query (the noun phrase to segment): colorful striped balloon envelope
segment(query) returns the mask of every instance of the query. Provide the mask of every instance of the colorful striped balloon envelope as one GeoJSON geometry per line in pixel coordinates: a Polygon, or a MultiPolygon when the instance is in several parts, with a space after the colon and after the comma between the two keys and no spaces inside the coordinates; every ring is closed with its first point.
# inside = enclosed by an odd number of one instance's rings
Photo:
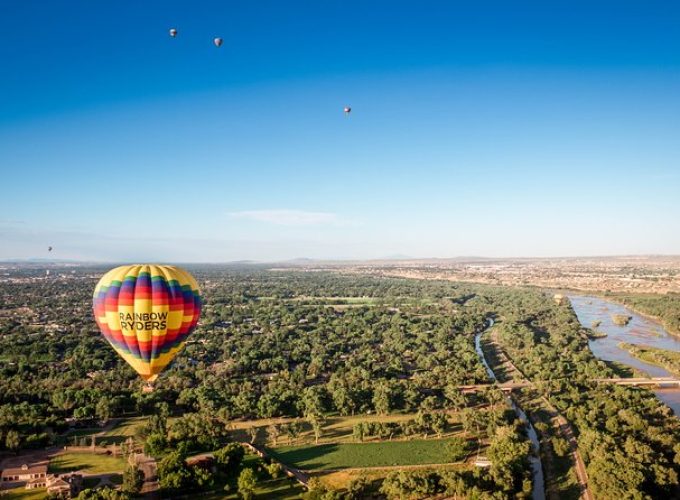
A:
{"type": "Polygon", "coordinates": [[[196,327],[201,311],[200,291],[195,280],[188,272],[175,266],[155,265],[129,265],[115,268],[105,274],[98,283],[94,291],[93,306],[95,319],[103,335],[121,357],[126,361],[148,382],[153,382],[183,347],[187,338],[196,327]]]}

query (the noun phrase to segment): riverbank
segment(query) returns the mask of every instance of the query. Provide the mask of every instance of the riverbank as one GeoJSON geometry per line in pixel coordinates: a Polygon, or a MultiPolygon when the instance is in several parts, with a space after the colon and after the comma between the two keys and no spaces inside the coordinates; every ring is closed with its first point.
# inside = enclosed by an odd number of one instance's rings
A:
{"type": "MultiPolygon", "coordinates": [[[[613,303],[624,307],[633,313],[641,317],[657,324],[665,330],[665,332],[674,337],[680,339],[680,327],[675,327],[662,317],[652,314],[624,301],[626,297],[631,298],[637,295],[620,293],[616,294],[610,294],[599,289],[589,290],[568,288],[564,288],[544,288],[549,293],[559,293],[568,296],[594,297],[603,301],[613,303]]],[[[657,300],[664,300],[669,296],[659,293],[645,294],[644,298],[653,298],[657,300]]],[[[678,310],[680,310],[679,304],[678,310]]]]}
{"type": "MultiPolygon", "coordinates": [[[[574,294],[569,296],[573,310],[584,328],[596,322],[600,322],[598,330],[608,333],[607,337],[589,340],[588,344],[591,351],[598,359],[621,366],[625,366],[648,377],[667,377],[677,375],[669,370],[657,360],[650,357],[642,358],[621,347],[621,343],[658,349],[672,353],[680,353],[680,337],[668,333],[658,321],[644,314],[639,314],[621,301],[610,297],[574,294]],[[615,326],[611,318],[612,313],[628,314],[632,313],[633,317],[628,326],[615,326]]],[[[651,391],[676,414],[680,416],[680,391],[672,390],[655,389],[651,391]]]]}
{"type": "Polygon", "coordinates": [[[613,302],[622,306],[634,313],[648,320],[659,324],[668,334],[678,338],[680,338],[680,330],[675,328],[662,318],[641,310],[624,301],[622,297],[599,294],[593,294],[604,300],[613,302]]]}
{"type": "Polygon", "coordinates": [[[680,376],[680,353],[664,349],[655,348],[650,346],[620,342],[619,347],[627,351],[633,356],[642,361],[651,364],[662,367],[675,375],[680,376]]]}

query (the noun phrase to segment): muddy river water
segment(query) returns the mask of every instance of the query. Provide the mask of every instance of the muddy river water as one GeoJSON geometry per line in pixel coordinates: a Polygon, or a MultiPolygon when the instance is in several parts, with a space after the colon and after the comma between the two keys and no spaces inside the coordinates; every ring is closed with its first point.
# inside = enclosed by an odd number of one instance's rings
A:
{"type": "MultiPolygon", "coordinates": [[[[661,367],[644,362],[632,356],[625,350],[619,347],[619,343],[624,342],[632,344],[640,344],[675,351],[680,351],[680,337],[671,335],[658,323],[639,315],[622,305],[604,300],[598,297],[578,295],[569,295],[571,304],[581,324],[585,327],[591,328],[595,322],[601,322],[594,330],[606,333],[607,337],[589,341],[590,348],[596,357],[609,361],[616,361],[638,369],[653,377],[669,377],[674,375],[661,367]],[[611,318],[616,314],[623,314],[633,317],[627,326],[617,326],[611,318]]],[[[653,391],[658,398],[671,408],[676,415],[680,415],[680,389],[657,389],[653,391]]]]}

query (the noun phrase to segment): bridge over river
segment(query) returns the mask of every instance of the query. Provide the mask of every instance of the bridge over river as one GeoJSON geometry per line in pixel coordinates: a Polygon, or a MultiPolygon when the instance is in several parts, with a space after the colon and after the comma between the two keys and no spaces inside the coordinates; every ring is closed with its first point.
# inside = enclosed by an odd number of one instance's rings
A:
{"type": "Polygon", "coordinates": [[[596,382],[601,383],[608,383],[625,386],[649,386],[663,388],[680,388],[680,378],[672,377],[653,377],[649,378],[612,378],[596,379],[596,382]]]}
{"type": "MultiPolygon", "coordinates": [[[[624,386],[644,386],[662,388],[676,388],[680,389],[680,378],[672,377],[653,377],[649,378],[607,378],[593,379],[598,383],[606,383],[624,386]]],[[[495,386],[506,393],[519,389],[530,387],[533,383],[526,381],[515,381],[506,383],[492,384],[487,383],[483,384],[478,384],[462,385],[457,387],[464,393],[472,393],[485,390],[495,386]]]]}

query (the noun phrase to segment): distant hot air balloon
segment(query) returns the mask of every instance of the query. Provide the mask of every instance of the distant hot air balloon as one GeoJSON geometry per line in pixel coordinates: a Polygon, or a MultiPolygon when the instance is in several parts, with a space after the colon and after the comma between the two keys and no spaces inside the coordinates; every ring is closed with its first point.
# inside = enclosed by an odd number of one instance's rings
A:
{"type": "Polygon", "coordinates": [[[53,247],[51,246],[48,247],[48,252],[51,252],[53,249],[53,247]]]}
{"type": "Polygon", "coordinates": [[[176,28],[171,28],[169,31],[169,35],[174,38],[175,37],[176,37],[178,32],[176,28]]]}
{"type": "Polygon", "coordinates": [[[352,110],[350,106],[345,106],[344,108],[344,112],[346,116],[349,116],[352,110]]]}
{"type": "Polygon", "coordinates": [[[221,47],[221,46],[223,43],[223,39],[219,37],[215,37],[217,38],[214,38],[213,42],[216,47],[221,47]]]}
{"type": "Polygon", "coordinates": [[[93,299],[95,319],[103,335],[121,357],[147,382],[153,382],[183,347],[187,338],[197,325],[201,309],[201,300],[198,286],[194,278],[186,271],[178,267],[161,265],[130,265],[115,268],[105,274],[96,286],[93,299]]]}

